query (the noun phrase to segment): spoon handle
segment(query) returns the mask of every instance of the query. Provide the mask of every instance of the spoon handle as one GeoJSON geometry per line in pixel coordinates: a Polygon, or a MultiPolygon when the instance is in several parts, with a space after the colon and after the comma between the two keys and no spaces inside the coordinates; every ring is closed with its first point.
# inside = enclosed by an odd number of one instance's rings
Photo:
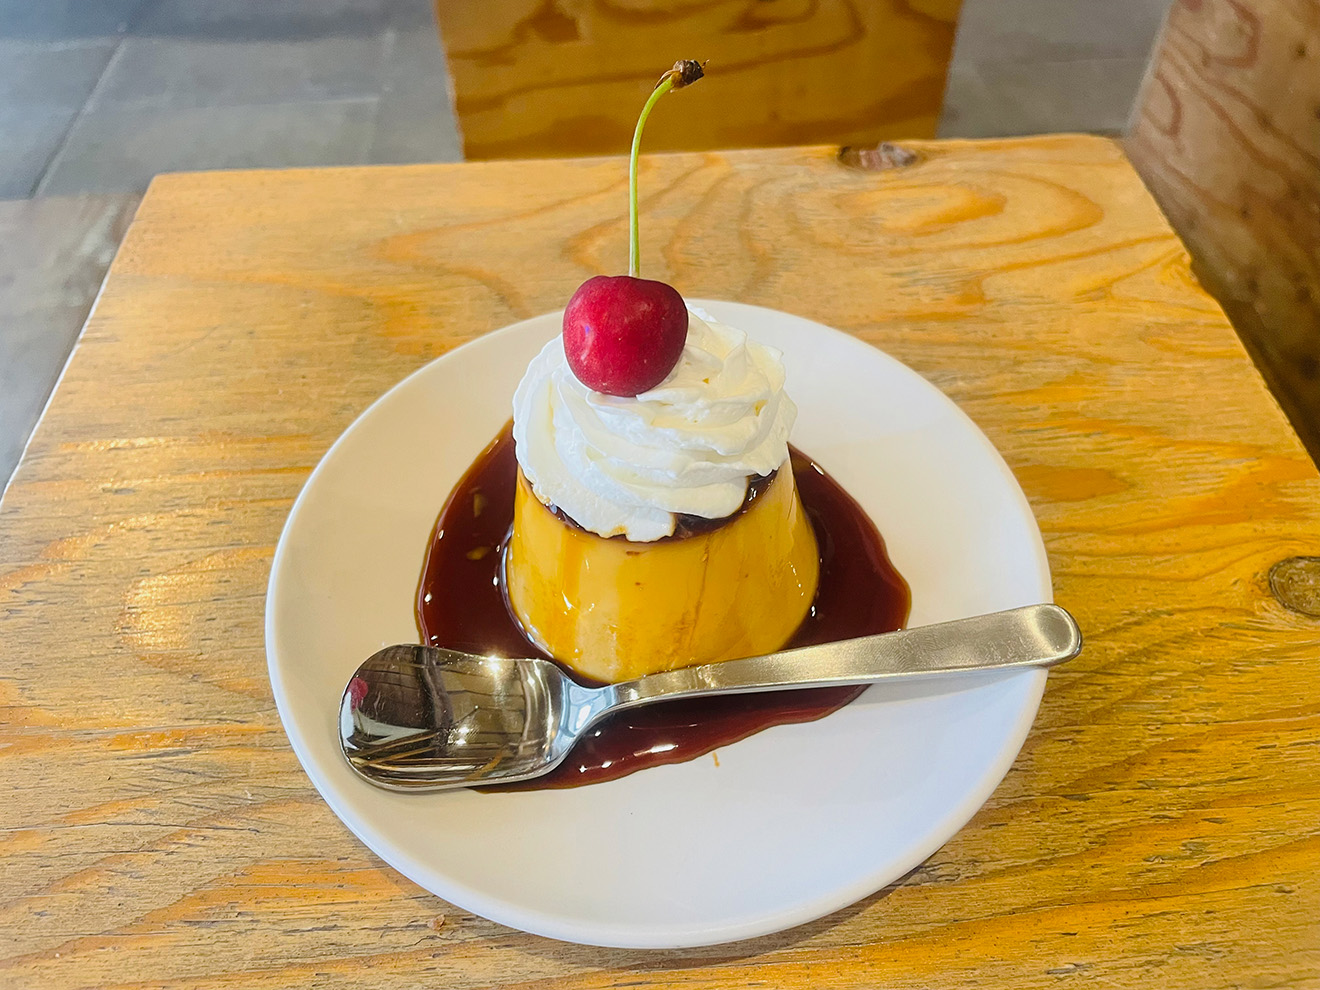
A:
{"type": "Polygon", "coordinates": [[[1040,604],[943,623],[747,658],[678,669],[614,685],[618,707],[631,707],[656,701],[716,694],[764,691],[780,688],[858,684],[944,672],[1052,665],[1075,657],[1081,650],[1081,632],[1069,613],[1056,605],[1040,604]]]}

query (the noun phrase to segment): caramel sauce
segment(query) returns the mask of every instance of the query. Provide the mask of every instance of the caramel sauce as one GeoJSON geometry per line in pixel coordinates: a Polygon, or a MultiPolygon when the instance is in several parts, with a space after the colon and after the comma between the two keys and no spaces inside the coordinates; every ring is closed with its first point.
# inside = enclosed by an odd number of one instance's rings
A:
{"type": "MultiPolygon", "coordinates": [[[[512,523],[517,468],[509,423],[464,474],[440,512],[425,560],[418,591],[417,615],[423,643],[474,653],[512,657],[545,655],[524,636],[506,605],[500,577],[500,560],[512,523]]],[[[511,788],[532,789],[572,786],[614,779],[651,766],[688,761],[775,725],[812,721],[834,712],[862,693],[864,686],[757,693],[660,703],[608,716],[582,739],[559,768],[544,777],[511,788]]],[[[821,558],[818,590],[810,612],[787,646],[799,647],[895,630],[904,626],[910,606],[909,587],[888,559],[883,539],[858,503],[804,453],[789,447],[798,492],[815,531],[821,558]]],[[[749,486],[749,502],[766,483],[756,478],[749,486]]]]}

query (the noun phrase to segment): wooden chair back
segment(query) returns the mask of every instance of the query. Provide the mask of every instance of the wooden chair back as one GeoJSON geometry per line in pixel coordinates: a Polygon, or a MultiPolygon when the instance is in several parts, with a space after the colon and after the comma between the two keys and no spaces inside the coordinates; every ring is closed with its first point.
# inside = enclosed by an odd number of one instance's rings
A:
{"type": "Polygon", "coordinates": [[[437,0],[436,11],[453,81],[457,114],[468,159],[593,155],[627,152],[638,111],[660,74],[678,58],[708,59],[720,85],[698,85],[680,94],[684,106],[665,105],[649,120],[646,137],[647,151],[698,150],[818,143],[864,144],[897,137],[935,136],[961,0],[480,0],[437,0]]]}
{"type": "Polygon", "coordinates": [[[1224,307],[1313,457],[1320,461],[1320,0],[1175,0],[1146,80],[1127,140],[1127,152],[1193,255],[1197,276],[1224,307]]]}

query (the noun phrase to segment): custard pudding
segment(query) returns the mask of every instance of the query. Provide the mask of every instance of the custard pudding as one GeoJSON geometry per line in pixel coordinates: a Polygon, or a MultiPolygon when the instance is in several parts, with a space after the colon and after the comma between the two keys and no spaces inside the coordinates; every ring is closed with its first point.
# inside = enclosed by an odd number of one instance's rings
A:
{"type": "Polygon", "coordinates": [[[787,643],[810,610],[819,579],[819,557],[813,530],[800,501],[788,453],[788,438],[797,410],[785,393],[781,355],[697,310],[690,313],[685,346],[674,370],[658,386],[631,397],[594,392],[573,375],[558,337],[533,360],[514,398],[514,435],[519,469],[512,534],[505,552],[504,575],[509,607],[528,638],[556,659],[589,678],[611,683],[677,667],[775,651],[787,643]]]}

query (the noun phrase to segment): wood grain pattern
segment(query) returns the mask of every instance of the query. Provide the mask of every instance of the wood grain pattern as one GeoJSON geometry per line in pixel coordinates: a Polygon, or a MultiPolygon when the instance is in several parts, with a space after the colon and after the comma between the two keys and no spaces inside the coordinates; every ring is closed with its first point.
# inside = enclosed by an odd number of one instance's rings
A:
{"type": "Polygon", "coordinates": [[[1116,144],[1101,138],[916,143],[917,163],[876,172],[843,167],[831,148],[658,156],[643,163],[645,269],[690,293],[775,306],[846,329],[896,355],[947,392],[983,427],[1021,480],[1044,530],[1060,602],[1076,614],[1089,640],[1081,659],[1053,673],[1035,727],[1011,772],[973,822],[918,869],[883,892],[817,923],[734,946],[657,954],[567,946],[511,931],[436,900],[377,862],[316,797],[282,735],[265,676],[262,598],[274,545],[299,486],[333,440],[376,395],[427,360],[500,325],[557,307],[586,275],[617,270],[626,257],[625,168],[620,159],[160,176],[142,204],[79,347],[0,508],[0,986],[18,988],[408,988],[680,986],[1134,988],[1314,987],[1320,984],[1320,684],[1314,672],[1318,620],[1285,609],[1270,595],[1267,573],[1282,558],[1320,553],[1320,480],[1218,308],[1191,276],[1187,255],[1116,144]]]}
{"type": "Polygon", "coordinates": [[[1128,145],[1135,164],[1196,259],[1198,274],[1227,310],[1315,458],[1320,459],[1320,0],[1265,0],[1250,4],[1229,0],[1180,0],[1173,8],[1142,97],[1128,145]]]}
{"type": "Polygon", "coordinates": [[[647,123],[646,147],[651,151],[716,149],[833,142],[874,144],[881,139],[935,136],[961,0],[618,0],[437,0],[436,9],[454,85],[455,103],[467,159],[480,159],[627,153],[638,112],[661,73],[679,58],[708,59],[721,84],[696,86],[682,94],[683,106],[667,105],[647,123]]]}

